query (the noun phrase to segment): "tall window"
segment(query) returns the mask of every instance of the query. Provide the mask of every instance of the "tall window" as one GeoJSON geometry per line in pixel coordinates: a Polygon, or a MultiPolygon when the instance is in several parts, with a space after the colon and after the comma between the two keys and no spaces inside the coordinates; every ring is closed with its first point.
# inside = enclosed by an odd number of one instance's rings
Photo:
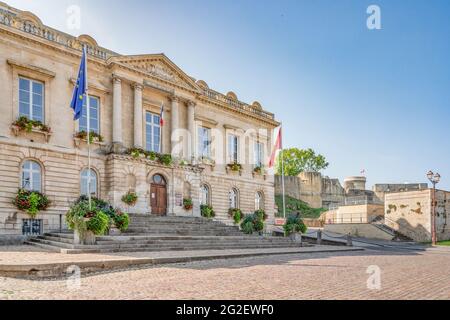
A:
{"type": "Polygon", "coordinates": [[[94,196],[97,196],[97,187],[98,185],[97,176],[96,172],[92,169],[89,171],[87,168],[82,170],[81,175],[81,195],[86,195],[86,197],[89,193],[94,196]],[[89,173],[91,178],[90,185],[90,192],[88,192],[88,183],[89,173]]]}
{"type": "MultiPolygon", "coordinates": [[[[99,113],[100,107],[100,102],[99,98],[90,96],[89,98],[90,100],[90,131],[95,133],[100,134],[100,127],[99,123],[100,123],[99,119],[100,111],[99,113]]],[[[79,131],[83,131],[87,132],[87,115],[86,100],[85,98],[83,105],[82,113],[81,117],[79,121],[79,131]]]]}
{"type": "Polygon", "coordinates": [[[263,194],[261,192],[257,192],[255,195],[255,210],[264,210],[264,205],[263,194]]]}
{"type": "Polygon", "coordinates": [[[198,130],[198,152],[200,157],[210,158],[211,156],[211,130],[208,128],[203,127],[199,127],[198,130]]]}
{"type": "Polygon", "coordinates": [[[239,141],[237,136],[235,135],[229,135],[228,138],[228,145],[229,161],[232,163],[237,163],[238,161],[238,157],[239,141]]]}
{"type": "Polygon", "coordinates": [[[24,78],[19,78],[19,115],[24,116],[31,120],[39,121],[44,122],[44,83],[24,78]]]}
{"type": "Polygon", "coordinates": [[[160,119],[161,121],[160,115],[154,114],[146,111],[146,151],[161,152],[161,132],[160,119]]]}
{"type": "Polygon", "coordinates": [[[239,198],[238,192],[239,191],[233,188],[230,192],[229,195],[229,207],[232,208],[239,208],[239,201],[238,196],[239,198]]]}
{"type": "Polygon", "coordinates": [[[201,200],[200,198],[201,205],[209,205],[210,203],[210,191],[208,186],[206,185],[202,185],[201,190],[201,200]]]}
{"type": "Polygon", "coordinates": [[[42,192],[42,181],[41,166],[35,161],[28,160],[23,163],[22,168],[22,179],[21,184],[22,188],[26,190],[33,191],[42,192]]]}
{"type": "Polygon", "coordinates": [[[264,163],[264,144],[259,142],[256,142],[254,146],[254,156],[255,166],[258,167],[262,167],[264,163]]]}

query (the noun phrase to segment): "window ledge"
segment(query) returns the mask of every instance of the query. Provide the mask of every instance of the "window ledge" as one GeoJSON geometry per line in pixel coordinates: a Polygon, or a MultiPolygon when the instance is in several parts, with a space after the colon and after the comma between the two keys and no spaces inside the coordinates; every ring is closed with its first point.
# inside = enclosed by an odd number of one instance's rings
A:
{"type": "MultiPolygon", "coordinates": [[[[80,148],[81,144],[83,143],[87,144],[87,139],[83,139],[75,137],[74,138],[74,144],[76,148],[80,148]]],[[[93,145],[99,146],[101,147],[106,146],[106,143],[104,142],[94,141],[90,144],[93,145]]]]}
{"type": "Polygon", "coordinates": [[[233,175],[237,175],[242,176],[242,171],[243,171],[242,169],[237,171],[230,169],[232,168],[226,167],[226,170],[227,174],[233,175]]]}
{"type": "Polygon", "coordinates": [[[22,134],[34,133],[43,135],[44,136],[47,143],[48,143],[50,138],[53,135],[51,134],[53,133],[44,131],[34,128],[29,132],[20,128],[20,127],[16,125],[12,125],[11,128],[11,129],[13,133],[16,137],[22,134]]]}

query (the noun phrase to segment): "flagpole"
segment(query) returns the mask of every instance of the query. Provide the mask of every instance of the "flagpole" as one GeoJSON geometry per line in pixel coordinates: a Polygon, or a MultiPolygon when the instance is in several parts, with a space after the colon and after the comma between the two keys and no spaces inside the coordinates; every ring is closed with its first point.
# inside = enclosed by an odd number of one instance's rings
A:
{"type": "Polygon", "coordinates": [[[85,59],[85,79],[86,97],[87,119],[87,135],[88,157],[88,198],[90,211],[92,209],[91,202],[92,202],[91,195],[91,145],[90,140],[91,136],[90,135],[90,101],[89,97],[88,76],[88,65],[87,67],[88,62],[86,46],[84,44],[83,48],[85,59]]]}
{"type": "Polygon", "coordinates": [[[285,179],[284,160],[283,144],[282,133],[282,123],[280,129],[281,133],[280,137],[281,141],[281,158],[282,176],[282,191],[283,209],[283,216],[286,220],[286,208],[285,189],[285,179]]]}

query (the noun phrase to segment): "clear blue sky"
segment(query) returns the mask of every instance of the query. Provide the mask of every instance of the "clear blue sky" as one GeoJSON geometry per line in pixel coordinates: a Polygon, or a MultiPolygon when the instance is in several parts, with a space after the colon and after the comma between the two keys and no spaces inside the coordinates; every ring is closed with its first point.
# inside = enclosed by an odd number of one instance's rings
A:
{"type": "Polygon", "coordinates": [[[284,123],[285,147],[310,147],[325,155],[331,164],[326,175],[341,178],[359,174],[362,169],[366,170],[370,185],[374,183],[426,182],[425,174],[430,169],[439,171],[443,177],[440,187],[450,190],[450,0],[295,0],[289,1],[239,0],[166,0],[162,1],[58,0],[9,0],[8,4],[37,14],[48,25],[75,35],[89,33],[103,46],[123,54],[155,53],[163,52],[191,76],[204,80],[213,88],[225,93],[232,90],[245,102],[260,101],[265,108],[275,113],[278,119],[284,123]],[[66,30],[66,8],[74,3],[82,8],[82,30],[66,30]],[[382,14],[382,30],[369,31],[366,26],[366,9],[371,4],[380,5],[382,14]]]}

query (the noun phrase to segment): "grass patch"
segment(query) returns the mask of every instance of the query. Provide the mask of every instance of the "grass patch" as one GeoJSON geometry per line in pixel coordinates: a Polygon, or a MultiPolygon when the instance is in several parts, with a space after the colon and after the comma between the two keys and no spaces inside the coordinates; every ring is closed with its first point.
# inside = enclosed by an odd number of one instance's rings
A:
{"type": "MultiPolygon", "coordinates": [[[[289,196],[286,196],[286,214],[288,215],[292,213],[300,213],[301,218],[312,219],[318,219],[324,211],[328,211],[323,208],[311,208],[306,202],[293,198],[289,196]]],[[[283,217],[283,202],[282,195],[276,195],[275,200],[278,210],[277,217],[283,217]]]]}
{"type": "Polygon", "coordinates": [[[442,246],[450,246],[450,240],[446,240],[448,241],[442,241],[437,243],[437,245],[442,246]]]}

